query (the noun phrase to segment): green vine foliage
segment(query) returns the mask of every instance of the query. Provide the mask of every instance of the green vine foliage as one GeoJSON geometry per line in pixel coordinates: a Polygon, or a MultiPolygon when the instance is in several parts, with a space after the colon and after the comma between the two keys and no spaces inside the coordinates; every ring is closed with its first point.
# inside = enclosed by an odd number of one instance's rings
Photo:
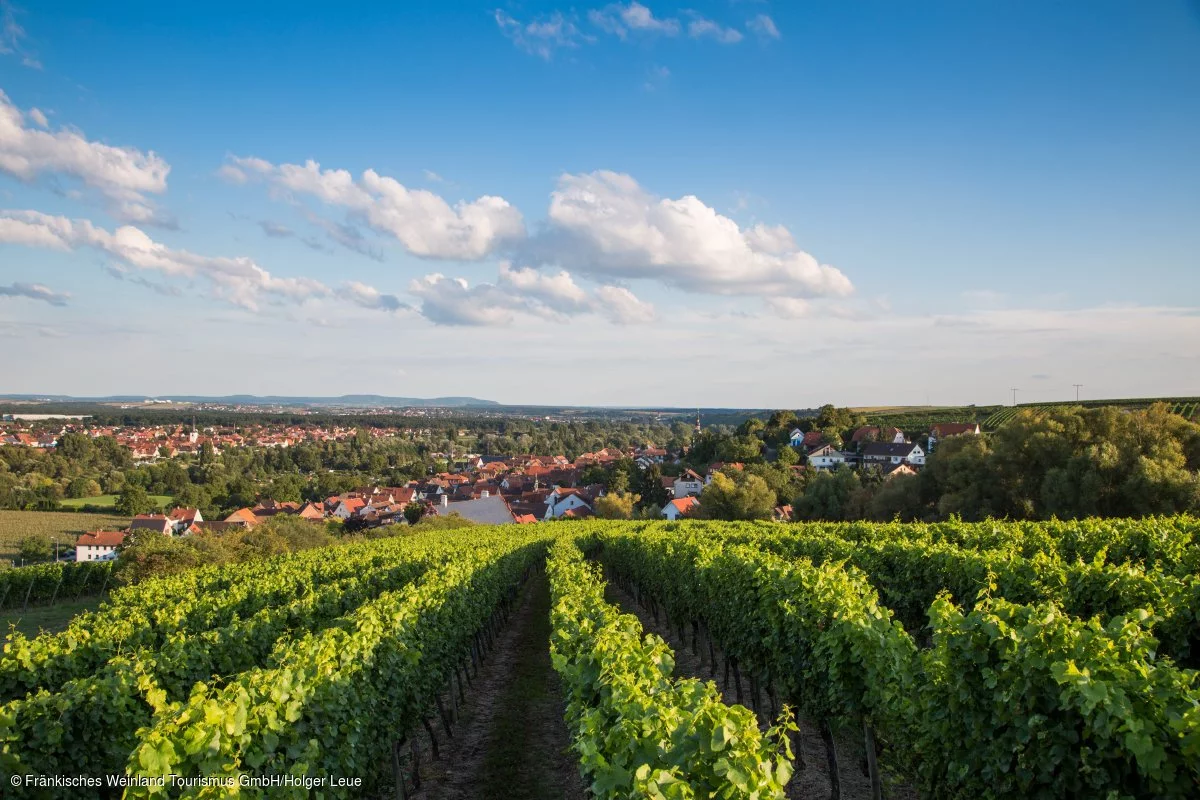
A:
{"type": "Polygon", "coordinates": [[[625,615],[604,600],[604,583],[595,566],[586,563],[576,543],[564,538],[554,545],[548,566],[553,601],[551,651],[553,665],[562,677],[568,693],[567,719],[584,774],[595,797],[609,800],[643,798],[780,798],[792,772],[792,757],[786,733],[795,728],[787,712],[770,732],[760,733],[754,714],[744,707],[724,705],[714,685],[691,679],[673,680],[674,654],[660,637],[644,634],[636,617],[625,615]]]}

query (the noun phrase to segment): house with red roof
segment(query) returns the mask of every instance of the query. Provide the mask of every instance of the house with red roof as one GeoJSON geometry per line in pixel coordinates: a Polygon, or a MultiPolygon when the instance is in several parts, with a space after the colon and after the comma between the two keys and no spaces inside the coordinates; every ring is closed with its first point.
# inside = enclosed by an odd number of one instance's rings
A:
{"type": "Polygon", "coordinates": [[[126,533],[118,531],[97,531],[83,533],[75,543],[76,562],[95,561],[108,561],[116,558],[118,549],[125,543],[126,533]]]}
{"type": "Polygon", "coordinates": [[[694,496],[686,496],[688,497],[679,498],[672,500],[665,506],[662,512],[663,517],[672,521],[694,514],[700,505],[698,498],[694,496]]]}

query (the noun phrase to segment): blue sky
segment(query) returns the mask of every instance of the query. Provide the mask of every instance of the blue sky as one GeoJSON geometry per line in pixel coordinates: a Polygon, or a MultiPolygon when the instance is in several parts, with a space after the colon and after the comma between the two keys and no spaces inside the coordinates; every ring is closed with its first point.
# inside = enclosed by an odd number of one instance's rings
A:
{"type": "Polygon", "coordinates": [[[1200,393],[1200,2],[1146,2],[764,2],[326,4],[0,3],[0,360],[10,392],[470,395],[516,403],[651,404],[802,407],[819,404],[987,403],[1068,398],[1080,382],[1087,397],[1200,393]]]}

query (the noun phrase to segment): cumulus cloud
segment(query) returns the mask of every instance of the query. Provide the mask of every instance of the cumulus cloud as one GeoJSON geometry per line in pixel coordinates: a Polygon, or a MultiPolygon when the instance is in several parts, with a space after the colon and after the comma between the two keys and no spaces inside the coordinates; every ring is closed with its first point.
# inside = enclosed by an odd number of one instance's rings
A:
{"type": "Polygon", "coordinates": [[[596,292],[596,306],[599,311],[609,317],[612,321],[622,324],[634,324],[650,322],[655,318],[655,311],[653,305],[640,300],[629,290],[623,287],[609,285],[598,288],[596,292]]]}
{"type": "Polygon", "coordinates": [[[781,35],[775,23],[771,17],[765,14],[759,14],[747,22],[746,28],[763,39],[780,39],[781,35]]]}
{"type": "Polygon", "coordinates": [[[307,278],[283,278],[274,276],[247,257],[209,257],[171,248],[150,238],[145,232],[134,226],[122,226],[111,232],[88,221],[49,215],[34,211],[1,211],[0,216],[0,242],[69,251],[87,247],[102,252],[123,264],[140,270],[153,271],[171,277],[203,278],[208,281],[213,296],[242,307],[257,311],[261,300],[300,302],[315,297],[329,296],[330,290],[318,281],[307,278]]]}
{"type": "Polygon", "coordinates": [[[552,276],[548,276],[534,269],[528,268],[514,269],[506,262],[501,264],[498,282],[500,286],[511,290],[513,294],[535,299],[556,308],[583,309],[587,308],[589,303],[587,293],[577,284],[567,271],[563,270],[552,276]]]}
{"type": "Polygon", "coordinates": [[[436,259],[476,260],[486,257],[506,243],[524,237],[525,227],[521,213],[501,197],[484,195],[471,202],[462,201],[452,206],[439,195],[424,189],[411,189],[368,168],[357,180],[346,170],[322,169],[317,162],[310,160],[303,165],[291,164],[274,165],[258,158],[232,158],[231,165],[244,179],[259,178],[278,190],[312,197],[325,204],[350,210],[376,232],[394,237],[413,255],[436,259]]]}
{"type": "Polygon", "coordinates": [[[712,20],[693,14],[692,18],[688,25],[688,37],[695,39],[711,38],[721,44],[736,44],[744,38],[741,32],[731,27],[726,27],[712,20]]]}
{"type": "Polygon", "coordinates": [[[56,292],[41,284],[34,284],[17,282],[7,286],[0,286],[0,297],[23,297],[41,301],[56,306],[65,306],[70,296],[69,294],[56,292]]]}
{"type": "Polygon", "coordinates": [[[614,286],[602,286],[590,293],[578,285],[570,274],[564,270],[550,276],[528,267],[516,268],[504,261],[496,284],[481,282],[473,286],[464,278],[449,278],[441,274],[431,274],[410,284],[409,293],[421,299],[420,313],[434,323],[444,325],[499,326],[511,324],[518,313],[559,321],[583,314],[599,314],[618,324],[635,324],[654,319],[653,306],[640,300],[626,288],[614,286]]]}
{"type": "Polygon", "coordinates": [[[580,42],[587,40],[572,21],[559,12],[524,23],[501,10],[495,10],[494,19],[502,34],[513,42],[520,50],[550,61],[558,49],[578,47],[580,42]]]}
{"type": "Polygon", "coordinates": [[[351,281],[343,284],[338,292],[339,296],[361,307],[375,310],[390,311],[411,310],[411,307],[401,301],[397,296],[390,294],[383,294],[373,287],[356,281],[351,281]]]}
{"type": "Polygon", "coordinates": [[[649,8],[635,0],[627,4],[613,3],[602,8],[589,11],[588,16],[590,22],[598,28],[623,40],[633,33],[655,34],[673,36],[679,34],[682,26],[677,18],[657,18],[649,8]]]}
{"type": "Polygon", "coordinates": [[[438,272],[412,281],[408,292],[422,300],[420,312],[428,319],[436,324],[449,325],[484,326],[508,325],[514,318],[512,297],[492,284],[482,283],[472,288],[464,278],[448,278],[438,272]]]}
{"type": "Polygon", "coordinates": [[[839,269],[821,263],[797,247],[789,231],[782,226],[757,225],[745,230],[692,195],[676,199],[658,197],[645,190],[631,176],[607,171],[578,175],[564,174],[552,194],[546,230],[522,248],[525,262],[541,266],[571,266],[576,272],[604,279],[649,279],[697,293],[803,298],[850,295],[854,290],[850,281],[839,269]]]}
{"type": "Polygon", "coordinates": [[[143,223],[170,222],[156,211],[146,194],[160,194],[166,190],[170,165],[152,151],[146,152],[130,147],[116,147],[86,139],[79,131],[65,129],[56,131],[42,130],[49,125],[44,114],[29,112],[34,126],[26,125],[25,116],[0,89],[0,171],[25,182],[31,182],[41,175],[52,174],[70,177],[99,192],[109,201],[110,212],[124,221],[143,223]]]}

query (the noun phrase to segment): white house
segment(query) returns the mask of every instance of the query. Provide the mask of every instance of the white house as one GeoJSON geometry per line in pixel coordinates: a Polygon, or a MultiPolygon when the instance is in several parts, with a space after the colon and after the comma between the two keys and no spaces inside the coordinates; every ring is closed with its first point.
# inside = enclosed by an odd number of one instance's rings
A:
{"type": "Polygon", "coordinates": [[[118,531],[85,532],[76,540],[75,550],[77,562],[94,561],[106,561],[115,559],[117,555],[117,548],[124,544],[126,534],[118,531]]]}
{"type": "Polygon", "coordinates": [[[925,466],[925,452],[917,443],[892,443],[872,442],[867,445],[863,452],[863,466],[899,464],[904,463],[916,467],[925,466]]]}
{"type": "Polygon", "coordinates": [[[804,445],[804,433],[797,428],[794,428],[789,435],[789,443],[794,448],[798,448],[804,445]]]}
{"type": "Polygon", "coordinates": [[[675,499],[669,502],[662,511],[662,516],[666,519],[673,521],[686,516],[693,514],[700,504],[697,498],[693,496],[689,496],[683,498],[675,499]]]}
{"type": "Polygon", "coordinates": [[[705,479],[693,470],[689,469],[674,481],[672,486],[674,498],[678,499],[699,494],[705,486],[705,479]]]}
{"type": "Polygon", "coordinates": [[[809,452],[807,458],[807,464],[814,469],[821,470],[835,470],[845,463],[845,455],[830,444],[824,444],[809,452]]]}
{"type": "Polygon", "coordinates": [[[345,521],[364,508],[366,504],[364,500],[360,498],[347,498],[341,500],[331,513],[333,516],[345,521]]]}
{"type": "Polygon", "coordinates": [[[196,523],[204,521],[200,511],[196,509],[176,508],[168,515],[174,535],[181,535],[196,523]]]}
{"type": "Polygon", "coordinates": [[[548,520],[563,516],[566,512],[584,508],[592,510],[590,505],[578,489],[566,489],[556,486],[545,499],[546,509],[543,519],[548,520]]]}

